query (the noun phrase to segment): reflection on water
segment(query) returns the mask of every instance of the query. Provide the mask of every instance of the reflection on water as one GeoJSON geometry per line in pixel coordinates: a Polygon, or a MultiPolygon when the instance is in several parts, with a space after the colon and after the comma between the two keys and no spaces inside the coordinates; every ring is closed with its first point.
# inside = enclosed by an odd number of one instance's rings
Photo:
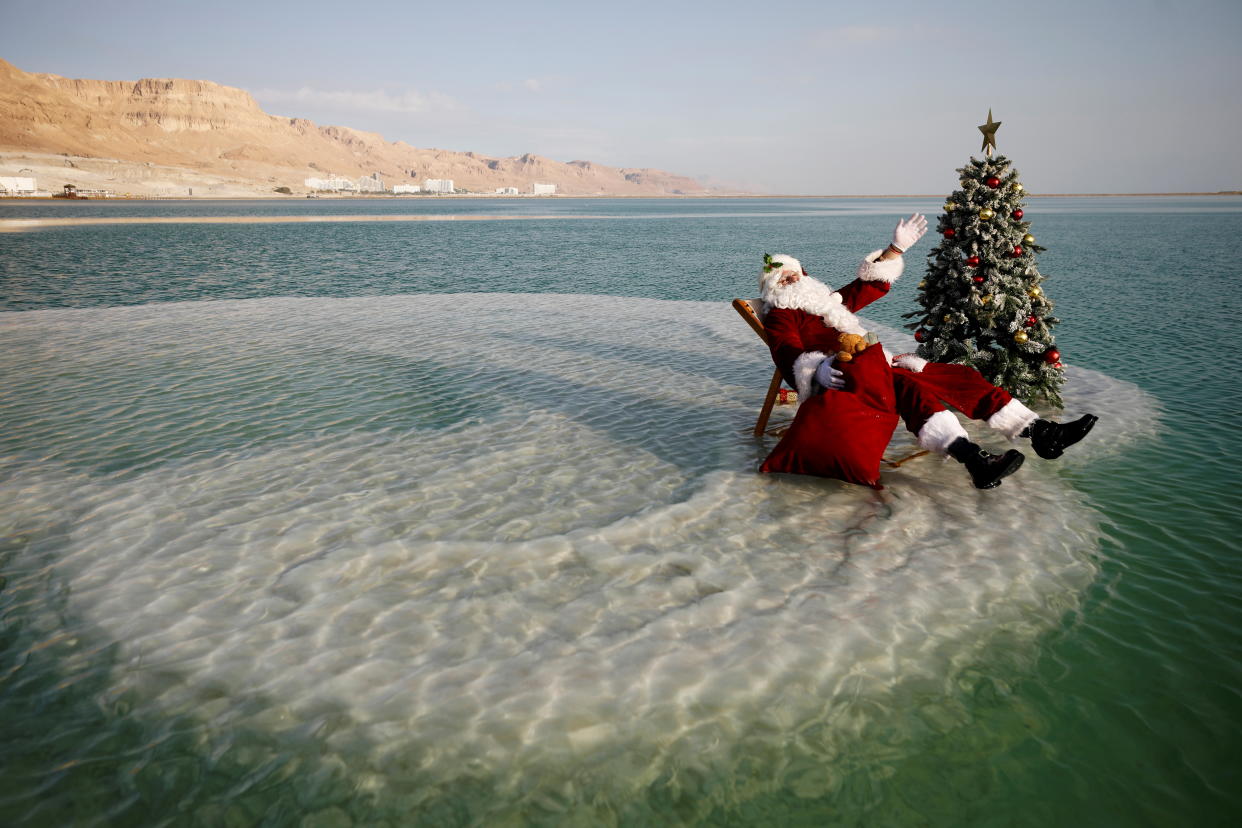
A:
{"type": "MultiPolygon", "coordinates": [[[[274,299],[15,314],[0,328],[5,396],[0,516],[6,528],[7,669],[13,698],[36,722],[10,740],[20,765],[9,791],[25,825],[100,815],[143,822],[168,801],[191,821],[399,822],[413,815],[437,824],[695,821],[720,813],[791,820],[822,817],[906,764],[934,757],[1004,689],[1004,661],[1030,665],[1039,639],[1079,605],[1099,573],[1100,517],[1065,477],[1152,434],[1158,410],[1134,385],[1073,368],[1066,408],[1116,411],[1075,455],[1056,465],[1033,460],[998,492],[976,492],[958,466],[924,458],[887,475],[883,494],[830,481],[755,476],[764,449],[747,436],[769,368],[752,334],[724,304],[576,296],[522,297],[495,295],[333,299],[274,299]]],[[[989,729],[973,755],[994,755],[1043,726],[1035,712],[989,729]]],[[[953,803],[931,803],[923,814],[954,814],[953,803]]],[[[899,349],[909,341],[888,329],[881,334],[899,349]]]]}

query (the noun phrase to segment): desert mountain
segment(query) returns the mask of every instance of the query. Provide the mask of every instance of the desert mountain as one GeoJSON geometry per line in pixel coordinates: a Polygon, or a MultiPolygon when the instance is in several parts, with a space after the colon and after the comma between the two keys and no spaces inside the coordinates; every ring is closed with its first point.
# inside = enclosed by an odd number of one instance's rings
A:
{"type": "Polygon", "coordinates": [[[497,159],[475,153],[417,148],[401,142],[387,142],[378,134],[266,114],[246,91],[207,81],[172,79],[117,81],[71,79],[49,74],[27,73],[0,59],[0,175],[39,175],[39,187],[58,190],[62,183],[140,193],[185,194],[183,187],[194,187],[196,195],[270,193],[277,185],[304,191],[304,179],[335,174],[353,178],[378,173],[389,188],[395,183],[420,183],[427,178],[453,178],[457,187],[483,193],[510,186],[529,193],[534,182],[554,183],[563,194],[644,196],[707,193],[708,189],[692,179],[659,170],[614,168],[583,161],[560,162],[530,154],[497,159]]]}

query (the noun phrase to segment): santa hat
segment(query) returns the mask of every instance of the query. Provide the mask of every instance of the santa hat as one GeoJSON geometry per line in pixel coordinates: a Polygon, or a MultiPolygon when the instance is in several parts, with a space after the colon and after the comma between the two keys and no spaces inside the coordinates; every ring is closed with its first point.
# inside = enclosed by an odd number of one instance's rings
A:
{"type": "Polygon", "coordinates": [[[786,273],[795,272],[799,274],[806,273],[799,260],[786,254],[765,255],[765,265],[759,276],[759,286],[762,294],[766,296],[777,286],[781,277],[786,273]]]}

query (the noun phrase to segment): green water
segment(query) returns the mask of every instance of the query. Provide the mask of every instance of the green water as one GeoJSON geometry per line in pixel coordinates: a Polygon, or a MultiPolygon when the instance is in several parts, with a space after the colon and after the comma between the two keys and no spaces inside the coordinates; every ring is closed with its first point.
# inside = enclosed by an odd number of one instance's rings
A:
{"type": "MultiPolygon", "coordinates": [[[[1062,474],[1104,517],[1099,573],[1082,602],[1032,649],[997,640],[945,690],[908,692],[866,715],[851,754],[825,758],[822,769],[837,780],[830,794],[802,796],[793,783],[748,793],[739,804],[705,811],[696,806],[721,779],[650,787],[630,809],[595,814],[633,824],[681,821],[726,825],[1229,825],[1242,818],[1242,638],[1237,429],[1242,413],[1234,350],[1242,275],[1230,242],[1242,232],[1242,198],[1029,199],[1025,212],[1042,247],[1038,264],[1062,322],[1055,332],[1064,361],[1134,383],[1158,400],[1163,412],[1155,435],[1094,466],[1070,466],[1062,474]]],[[[940,208],[932,201],[797,200],[418,203],[419,210],[576,216],[512,222],[96,226],[0,235],[0,308],[10,312],[268,297],[373,297],[414,293],[564,293],[725,302],[757,293],[755,275],[762,252],[789,252],[829,284],[847,281],[860,254],[883,245],[897,216],[940,208]]],[[[0,802],[12,825],[297,824],[314,808],[324,825],[347,814],[366,825],[388,807],[314,752],[275,756],[229,729],[227,710],[208,728],[197,718],[159,715],[145,699],[115,693],[106,679],[116,648],[32,627],[31,601],[70,600],[46,585],[65,527],[28,525],[5,509],[0,545],[0,802]]],[[[54,213],[149,215],[414,211],[406,203],[297,204],[3,205],[0,217],[54,213]]],[[[176,450],[188,456],[280,436],[280,423],[247,424],[256,388],[220,402],[228,425],[176,450]]],[[[478,801],[502,795],[481,782],[438,792],[416,824],[470,823],[478,801]]],[[[919,260],[913,256],[907,277],[865,316],[895,328],[912,305],[919,260]]],[[[346,390],[339,401],[347,416],[386,428],[384,408],[346,390]]],[[[105,411],[96,419],[42,423],[46,441],[109,427],[105,411]]],[[[556,824],[569,820],[568,795],[534,821],[556,824]]],[[[358,367],[381,384],[392,372],[378,360],[358,367]]],[[[116,469],[140,468],[144,457],[116,457],[116,469]]],[[[38,397],[40,388],[13,385],[3,392],[38,397]]],[[[299,393],[297,376],[286,376],[284,393],[299,393]]],[[[435,386],[430,369],[409,381],[435,386]]],[[[164,400],[196,394],[191,383],[164,400]]]]}

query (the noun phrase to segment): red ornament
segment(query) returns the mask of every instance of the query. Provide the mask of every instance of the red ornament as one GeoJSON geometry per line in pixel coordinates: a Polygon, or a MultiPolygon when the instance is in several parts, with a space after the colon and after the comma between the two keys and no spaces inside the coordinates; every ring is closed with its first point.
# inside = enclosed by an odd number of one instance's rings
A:
{"type": "Polygon", "coordinates": [[[999,187],[1001,181],[998,177],[992,176],[987,179],[986,183],[989,187],[994,189],[999,187]]]}
{"type": "Polygon", "coordinates": [[[919,328],[914,334],[914,338],[917,342],[921,343],[926,341],[927,335],[925,331],[919,328]]]}
{"type": "Polygon", "coordinates": [[[943,231],[944,237],[950,239],[955,237],[955,231],[953,228],[949,228],[943,231]]]}
{"type": "Polygon", "coordinates": [[[1019,245],[1014,247],[1012,254],[1014,258],[1020,257],[1023,253],[1023,248],[1019,245]]]}
{"type": "Polygon", "coordinates": [[[980,257],[972,255],[966,259],[966,264],[971,267],[979,266],[980,261],[980,257]]]}
{"type": "Polygon", "coordinates": [[[1061,354],[1058,349],[1053,348],[1048,350],[1044,354],[1044,360],[1049,363],[1058,366],[1061,354]]]}
{"type": "Polygon", "coordinates": [[[1014,219],[1019,220],[1023,218],[1024,212],[1020,209],[1016,209],[1011,214],[1014,219]]]}
{"type": "Polygon", "coordinates": [[[1053,367],[1057,369],[1062,370],[1065,366],[1059,361],[1056,362],[1052,364],[1052,368],[1053,367]]]}
{"type": "Polygon", "coordinates": [[[1038,320],[1034,315],[1029,315],[1026,319],[1025,323],[1026,327],[1032,327],[1037,324],[1038,320]]]}
{"type": "Polygon", "coordinates": [[[981,275],[972,276],[972,280],[976,283],[982,283],[985,281],[985,277],[981,275]]]}

